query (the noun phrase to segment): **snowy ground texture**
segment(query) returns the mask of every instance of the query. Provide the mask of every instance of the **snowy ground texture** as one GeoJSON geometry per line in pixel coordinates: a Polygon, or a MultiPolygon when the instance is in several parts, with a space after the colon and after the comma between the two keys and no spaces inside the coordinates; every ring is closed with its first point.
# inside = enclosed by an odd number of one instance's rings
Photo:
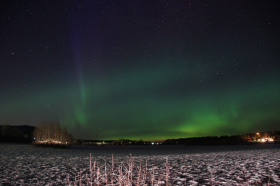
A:
{"type": "MultiPolygon", "coordinates": [[[[145,175],[146,182],[140,185],[166,185],[166,179],[168,178],[168,185],[280,185],[280,148],[245,150],[222,151],[210,152],[197,152],[184,147],[178,151],[173,147],[161,147],[157,152],[151,147],[140,149],[138,147],[130,148],[116,147],[102,148],[94,147],[86,149],[61,149],[39,148],[28,145],[18,145],[0,144],[0,185],[65,185],[86,184],[90,175],[95,176],[100,173],[99,177],[100,185],[102,182],[101,177],[104,176],[105,168],[110,171],[113,163],[115,171],[111,171],[115,176],[115,182],[127,173],[134,176],[132,179],[136,180],[139,172],[142,171],[142,176],[145,175]],[[90,171],[90,152],[92,157],[92,171],[90,171]],[[115,155],[112,163],[112,153],[115,155]],[[118,172],[122,166],[122,173],[118,172]],[[130,156],[130,150],[132,154],[132,159],[130,156]],[[156,155],[148,154],[151,152],[156,155]]],[[[145,178],[141,177],[142,181],[145,178]]]]}

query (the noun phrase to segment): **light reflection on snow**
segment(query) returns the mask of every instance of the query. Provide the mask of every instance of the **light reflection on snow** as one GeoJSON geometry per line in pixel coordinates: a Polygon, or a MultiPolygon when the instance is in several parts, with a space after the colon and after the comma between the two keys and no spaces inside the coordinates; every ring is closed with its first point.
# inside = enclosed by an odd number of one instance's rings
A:
{"type": "MultiPolygon", "coordinates": [[[[149,169],[154,168],[157,175],[165,167],[166,158],[168,158],[168,163],[170,167],[170,176],[176,180],[175,185],[242,185],[255,185],[258,183],[269,183],[269,185],[279,185],[280,181],[279,177],[280,173],[280,149],[267,149],[263,150],[249,150],[205,153],[168,155],[142,155],[139,153],[135,156],[132,154],[134,161],[138,164],[147,160],[149,169]]],[[[55,149],[45,148],[36,148],[32,146],[24,145],[0,145],[0,185],[65,185],[69,176],[72,182],[80,171],[83,174],[89,174],[89,152],[92,153],[93,160],[98,161],[100,165],[111,162],[111,157],[106,154],[84,150],[55,149]]],[[[129,155],[129,151],[124,151],[122,155],[120,154],[114,158],[116,165],[126,161],[129,155]]]]}

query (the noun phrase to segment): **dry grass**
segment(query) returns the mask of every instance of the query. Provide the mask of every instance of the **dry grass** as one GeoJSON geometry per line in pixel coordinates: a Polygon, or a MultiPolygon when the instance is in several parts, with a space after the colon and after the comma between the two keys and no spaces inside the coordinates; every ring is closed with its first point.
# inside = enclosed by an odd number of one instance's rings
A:
{"type": "Polygon", "coordinates": [[[90,153],[90,165],[89,170],[90,170],[89,174],[82,175],[81,170],[72,182],[68,180],[67,185],[86,185],[93,186],[106,185],[110,186],[116,185],[121,186],[125,186],[156,185],[172,185],[176,182],[181,183],[181,181],[177,179],[172,179],[170,176],[170,172],[171,168],[168,163],[168,159],[166,159],[165,168],[159,171],[155,171],[155,167],[149,168],[147,161],[139,162],[138,166],[130,154],[129,158],[126,162],[122,162],[118,165],[115,164],[113,154],[112,156],[112,160],[109,165],[106,161],[104,165],[100,165],[97,161],[93,161],[90,153]]]}
{"type": "MultiPolygon", "coordinates": [[[[103,185],[110,186],[145,186],[149,185],[153,186],[168,185],[187,185],[187,181],[186,178],[172,177],[171,171],[174,172],[168,162],[168,158],[166,158],[165,167],[164,169],[159,169],[155,167],[148,166],[147,160],[145,161],[140,161],[137,165],[130,153],[130,156],[126,162],[122,162],[118,164],[114,161],[114,156],[112,155],[111,163],[107,163],[106,160],[104,165],[100,165],[97,161],[93,161],[90,153],[90,161],[89,170],[88,174],[82,174],[82,171],[79,172],[74,181],[70,181],[68,175],[67,185],[82,186],[82,185],[95,186],[99,186],[103,185]]],[[[247,183],[246,176],[246,170],[244,167],[243,170],[245,179],[245,183],[240,182],[238,185],[242,186],[257,185],[270,185],[270,175],[267,183],[260,183],[256,182],[252,183],[247,183]]],[[[210,177],[209,181],[207,185],[220,185],[214,182],[216,178],[213,174],[211,169],[209,166],[210,177]]],[[[227,185],[235,185],[237,184],[231,183],[224,183],[227,185]]],[[[190,185],[198,185],[196,182],[190,185]]]]}

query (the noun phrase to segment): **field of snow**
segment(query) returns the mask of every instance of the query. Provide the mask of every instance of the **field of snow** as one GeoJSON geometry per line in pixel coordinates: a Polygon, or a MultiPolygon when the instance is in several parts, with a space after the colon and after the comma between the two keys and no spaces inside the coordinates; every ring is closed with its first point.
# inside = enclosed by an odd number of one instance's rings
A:
{"type": "MultiPolygon", "coordinates": [[[[156,184],[164,183],[166,172],[167,170],[170,184],[175,185],[257,185],[267,183],[270,185],[280,185],[280,145],[254,146],[226,146],[204,147],[168,146],[152,147],[154,146],[142,147],[99,147],[77,146],[72,149],[63,149],[41,148],[28,145],[20,145],[0,144],[0,185],[66,185],[70,183],[74,183],[79,184],[79,174],[86,178],[90,172],[90,152],[92,157],[92,162],[95,161],[101,169],[100,174],[105,167],[105,161],[108,170],[112,164],[112,153],[114,156],[114,165],[117,169],[121,164],[124,168],[128,167],[130,153],[132,153],[132,159],[136,172],[140,166],[146,170],[147,177],[154,175],[156,180],[164,180],[156,184]]],[[[151,185],[150,181],[147,185],[151,185]]]]}

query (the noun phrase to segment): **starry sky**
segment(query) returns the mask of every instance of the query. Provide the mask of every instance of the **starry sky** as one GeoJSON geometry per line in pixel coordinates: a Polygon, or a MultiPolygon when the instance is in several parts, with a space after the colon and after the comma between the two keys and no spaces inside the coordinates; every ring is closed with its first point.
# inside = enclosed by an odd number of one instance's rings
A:
{"type": "Polygon", "coordinates": [[[1,0],[0,5],[0,124],[17,125],[30,125],[35,126],[43,122],[58,122],[65,126],[74,138],[91,139],[117,139],[121,138],[151,140],[162,140],[173,138],[182,138],[198,136],[210,136],[231,135],[262,131],[280,130],[280,1],[240,1],[142,0],[124,0],[114,1],[110,0],[84,1],[65,0],[57,1],[1,0]]]}

